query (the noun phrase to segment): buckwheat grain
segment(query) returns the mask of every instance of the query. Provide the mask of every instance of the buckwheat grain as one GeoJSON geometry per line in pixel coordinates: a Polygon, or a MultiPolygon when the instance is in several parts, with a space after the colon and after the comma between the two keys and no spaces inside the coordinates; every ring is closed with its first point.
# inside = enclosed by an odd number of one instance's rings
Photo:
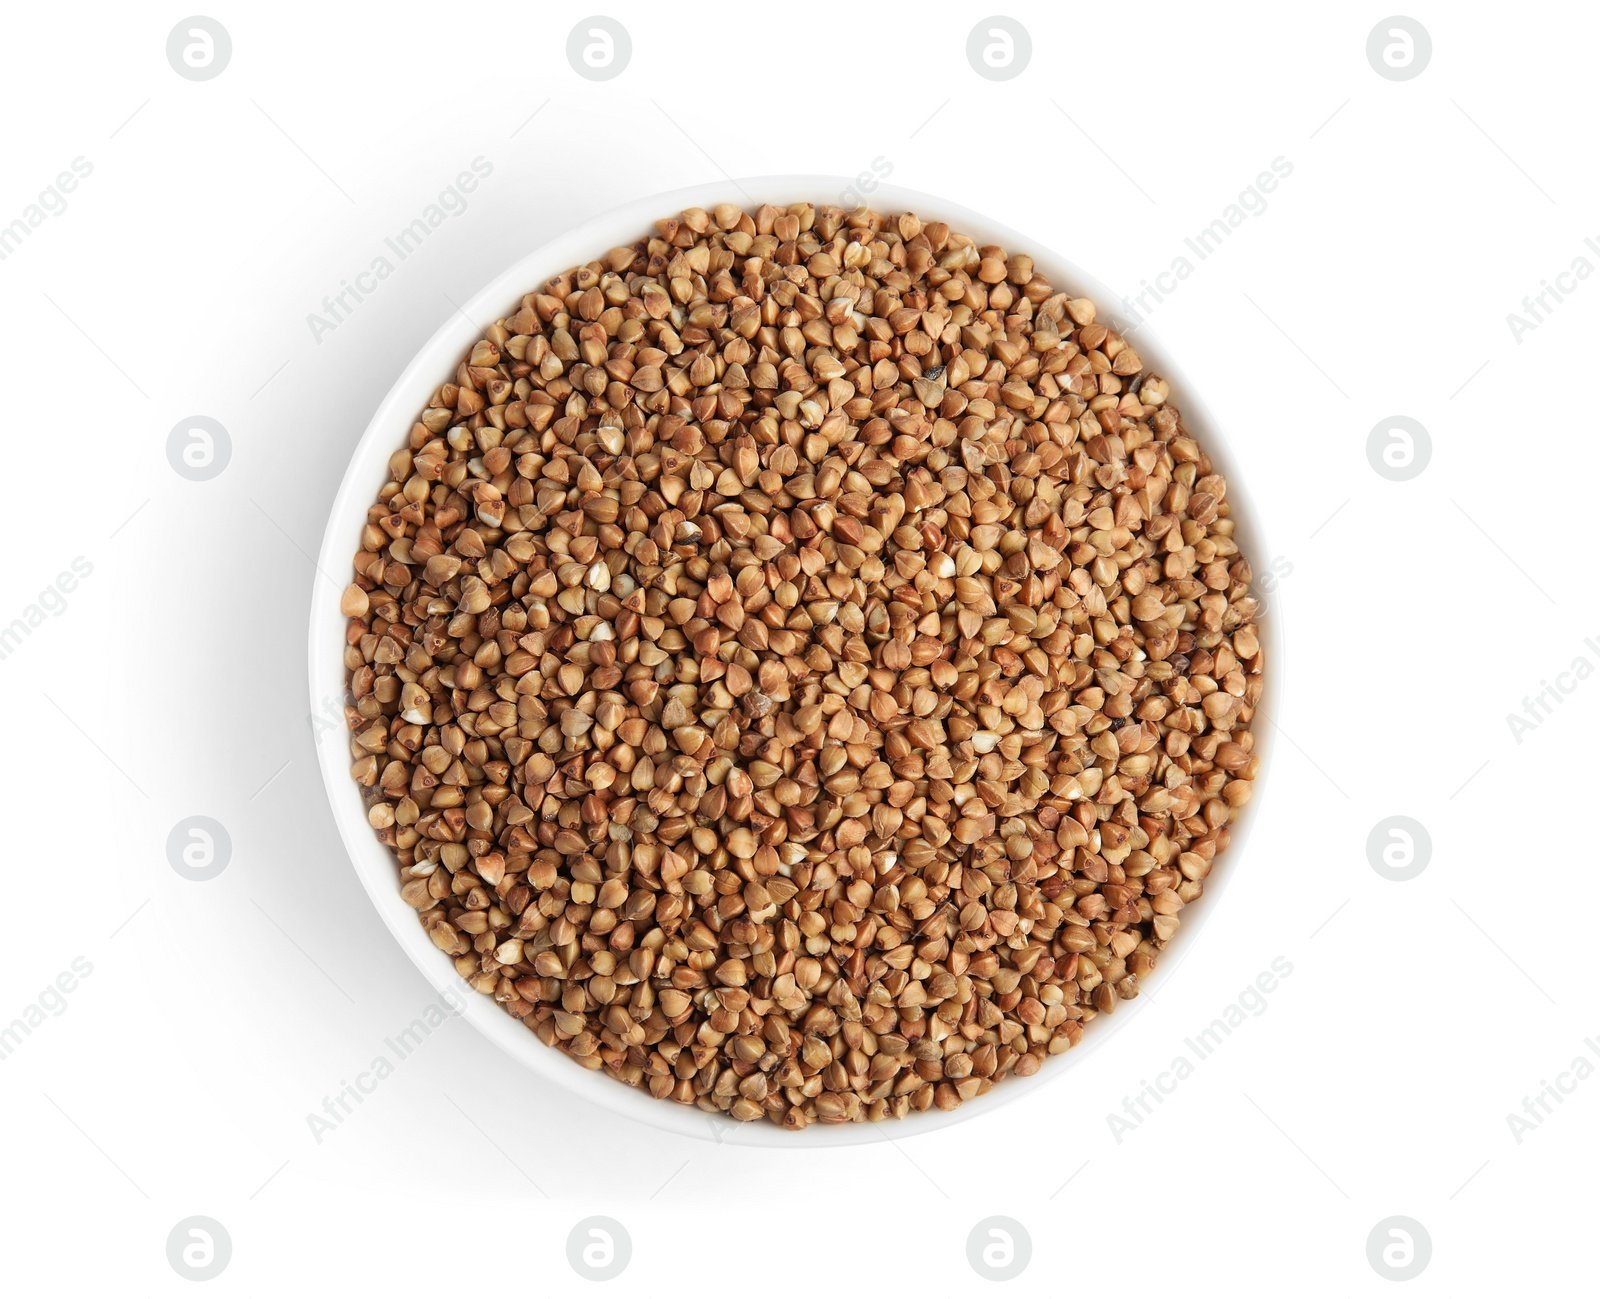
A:
{"type": "Polygon", "coordinates": [[[1037,273],[1031,260],[906,213],[722,205],[659,221],[651,236],[552,279],[488,329],[421,413],[363,525],[354,581],[344,594],[352,762],[379,839],[395,852],[404,899],[465,980],[579,1063],[666,1099],[793,1128],[951,1108],[1075,1045],[1088,1023],[1134,995],[1202,887],[1257,774],[1253,724],[1263,668],[1249,564],[1236,545],[1227,486],[1131,343],[1037,273]]]}

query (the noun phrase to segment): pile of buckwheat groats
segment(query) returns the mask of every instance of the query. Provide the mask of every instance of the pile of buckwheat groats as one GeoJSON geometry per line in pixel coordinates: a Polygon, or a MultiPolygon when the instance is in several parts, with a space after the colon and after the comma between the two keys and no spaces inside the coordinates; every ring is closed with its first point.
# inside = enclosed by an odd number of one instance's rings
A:
{"type": "Polygon", "coordinates": [[[374,829],[398,860],[402,895],[463,978],[582,1065],[676,1102],[793,1128],[951,1108],[1075,1045],[1088,1022],[1134,996],[1205,880],[1258,771],[1251,723],[1263,680],[1250,567],[1235,545],[1226,486],[1130,343],[1036,273],[1032,261],[915,217],[805,205],[684,211],[643,239],[551,280],[491,327],[421,413],[367,517],[344,610],[352,755],[374,829]]]}

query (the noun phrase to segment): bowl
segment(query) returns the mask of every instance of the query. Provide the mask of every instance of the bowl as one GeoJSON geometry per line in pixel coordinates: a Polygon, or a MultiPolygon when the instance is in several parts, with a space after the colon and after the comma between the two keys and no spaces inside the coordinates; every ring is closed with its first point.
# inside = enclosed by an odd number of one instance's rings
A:
{"type": "MultiPolygon", "coordinates": [[[[325,573],[347,575],[369,505],[388,476],[387,463],[428,399],[490,323],[515,311],[522,295],[569,268],[647,235],[655,220],[694,206],[710,210],[719,202],[823,203],[850,190],[850,179],[825,176],[777,176],[699,185],[639,199],[589,219],[507,267],[449,317],[404,368],[355,446],[332,508],[318,557],[325,573]]],[[[540,1077],[616,1115],[685,1136],[741,1145],[797,1148],[859,1144],[883,1139],[877,1128],[896,1138],[923,1134],[985,1114],[1040,1088],[1060,1086],[1071,1070],[1136,1015],[1146,999],[1136,998],[1088,1028],[1081,1043],[1028,1078],[1007,1078],[990,1093],[949,1111],[931,1110],[881,1124],[813,1125],[794,1133],[762,1120],[745,1124],[651,1095],[581,1066],[551,1047],[484,995],[465,996],[463,1017],[506,1053],[540,1077]]],[[[327,796],[348,855],[373,904],[396,940],[436,990],[458,994],[464,989],[449,957],[436,947],[400,894],[394,860],[369,827],[359,788],[349,775],[347,746],[331,743],[316,746],[327,796]]],[[[942,220],[978,241],[1028,253],[1053,286],[1094,300],[1101,319],[1125,329],[1120,297],[1043,243],[942,197],[882,183],[868,197],[877,211],[912,210],[925,220],[942,220]]],[[[1146,326],[1139,326],[1138,349],[1147,366],[1166,377],[1187,425],[1227,479],[1240,547],[1260,566],[1271,554],[1250,501],[1242,473],[1196,390],[1146,326]]],[[[320,714],[322,699],[345,699],[340,591],[314,578],[309,634],[309,678],[312,715],[320,714]]],[[[1198,900],[1185,909],[1184,921],[1146,985],[1156,990],[1188,953],[1226,886],[1238,872],[1263,787],[1260,779],[1219,868],[1198,900]]],[[[1276,611],[1265,610],[1259,628],[1268,668],[1260,711],[1265,721],[1283,675],[1276,611]]],[[[1271,722],[1255,730],[1263,781],[1270,766],[1271,722]]]]}

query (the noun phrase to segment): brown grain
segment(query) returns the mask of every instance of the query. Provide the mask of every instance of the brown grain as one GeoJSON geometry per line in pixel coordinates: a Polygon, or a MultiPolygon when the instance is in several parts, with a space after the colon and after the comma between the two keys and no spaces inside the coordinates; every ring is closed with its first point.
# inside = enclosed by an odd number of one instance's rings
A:
{"type": "Polygon", "coordinates": [[[1258,770],[1252,726],[1263,668],[1249,564],[1237,548],[1227,486],[1183,424],[1168,387],[1094,308],[1045,282],[1031,260],[904,214],[724,205],[660,221],[651,236],[551,280],[489,328],[420,414],[363,526],[353,585],[344,594],[352,764],[378,837],[396,853],[403,897],[464,978],[578,1063],[665,1098],[793,1129],[955,1107],[1075,1044],[1087,1023],[1136,993],[1207,877],[1258,770]]]}

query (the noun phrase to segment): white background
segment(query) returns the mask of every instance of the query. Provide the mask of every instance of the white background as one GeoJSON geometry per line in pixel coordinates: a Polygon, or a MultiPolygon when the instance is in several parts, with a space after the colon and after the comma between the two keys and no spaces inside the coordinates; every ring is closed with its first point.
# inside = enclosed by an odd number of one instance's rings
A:
{"type": "Polygon", "coordinates": [[[1012,1216],[1034,1241],[1019,1294],[1215,1288],[1251,1295],[1387,1293],[1365,1252],[1373,1225],[1397,1213],[1423,1223],[1434,1248],[1417,1296],[1585,1285],[1600,1078],[1584,1082],[1519,1144],[1506,1119],[1600,1035],[1591,947],[1593,731],[1600,685],[1589,680],[1518,744],[1505,718],[1600,635],[1593,593],[1594,345],[1600,286],[1591,278],[1518,343],[1505,318],[1600,236],[1593,158],[1595,13],[1577,6],[1440,4],[1407,11],[1432,33],[1432,64],[1410,82],[1381,79],[1364,53],[1382,6],[1010,4],[1034,41],[1029,69],[1004,84],[975,76],[963,49],[984,9],[965,6],[616,3],[634,58],[614,82],[583,81],[563,53],[582,6],[215,6],[234,43],[231,64],[213,81],[182,80],[164,54],[182,10],[139,3],[12,7],[5,19],[3,224],[81,156],[94,171],[0,266],[6,479],[0,625],[19,615],[79,555],[94,571],[0,666],[7,726],[9,916],[0,953],[0,1026],[83,956],[94,971],[0,1066],[5,1121],[0,1236],[14,1293],[191,1293],[165,1259],[168,1231],[195,1213],[224,1224],[234,1252],[213,1293],[591,1293],[565,1259],[568,1230],[593,1213],[624,1223],[634,1258],[615,1290],[653,1295],[974,1286],[963,1242],[982,1217],[1012,1216]],[[493,273],[580,219],[644,194],[720,177],[892,167],[892,179],[987,211],[1131,295],[1280,155],[1294,172],[1150,319],[1227,431],[1286,576],[1274,598],[1287,643],[1274,770],[1229,892],[1176,976],[1111,1044],[1016,1106],[985,1108],[949,1131],[833,1151],[743,1150],[634,1127],[532,1078],[453,1021],[319,1144],[306,1123],[433,995],[381,925],[343,855],[316,770],[303,655],[315,550],[345,461],[373,408],[416,348],[493,273]],[[315,342],[305,320],[478,155],[494,167],[468,204],[332,333],[315,342]],[[1119,1144],[1106,1120],[1277,956],[1294,972],[1236,1034],[1119,1144]],[[219,879],[195,884],[168,867],[167,832],[194,813],[227,826],[234,855],[219,879]],[[194,413],[221,420],[233,442],[226,472],[196,484],[168,466],[167,432],[194,413]],[[1396,413],[1422,421],[1434,445],[1425,473],[1394,484],[1368,466],[1368,431],[1396,413]],[[1413,816],[1432,833],[1429,868],[1397,884],[1368,865],[1366,835],[1389,814],[1413,816]]]}

